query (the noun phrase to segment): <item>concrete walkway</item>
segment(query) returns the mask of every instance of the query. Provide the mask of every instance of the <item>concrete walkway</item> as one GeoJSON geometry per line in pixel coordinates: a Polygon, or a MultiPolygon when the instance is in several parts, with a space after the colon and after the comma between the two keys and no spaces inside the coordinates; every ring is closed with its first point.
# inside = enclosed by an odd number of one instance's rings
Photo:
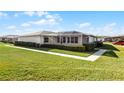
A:
{"type": "Polygon", "coordinates": [[[86,58],[89,59],[91,61],[95,61],[96,60],[103,54],[108,50],[102,49],[101,49],[92,55],[86,58]]]}
{"type": "Polygon", "coordinates": [[[92,62],[96,60],[103,54],[108,50],[101,49],[95,53],[88,57],[74,56],[75,55],[64,54],[52,52],[50,52],[39,50],[27,48],[15,46],[8,45],[4,45],[6,46],[15,48],[27,50],[37,52],[49,54],[60,56],[72,58],[77,59],[83,60],[92,61],[92,62]]]}

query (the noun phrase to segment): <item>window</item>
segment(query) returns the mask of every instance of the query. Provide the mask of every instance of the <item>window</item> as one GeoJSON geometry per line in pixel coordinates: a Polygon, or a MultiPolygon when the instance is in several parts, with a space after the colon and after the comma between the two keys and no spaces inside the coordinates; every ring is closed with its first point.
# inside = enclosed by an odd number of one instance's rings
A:
{"type": "Polygon", "coordinates": [[[71,37],[71,43],[74,43],[74,37],[71,37]]]}
{"type": "Polygon", "coordinates": [[[78,43],[78,37],[75,37],[75,43],[78,43]]]}
{"type": "Polygon", "coordinates": [[[67,43],[70,43],[70,37],[67,37],[67,43]]]}
{"type": "Polygon", "coordinates": [[[88,44],[89,41],[89,37],[86,37],[86,41],[88,44]]]}
{"type": "Polygon", "coordinates": [[[49,38],[48,37],[44,37],[44,41],[45,43],[49,42],[49,38]]]}
{"type": "Polygon", "coordinates": [[[60,37],[57,37],[57,43],[60,43],[60,37]]]}
{"type": "Polygon", "coordinates": [[[66,37],[63,37],[63,43],[67,42],[66,41],[66,37]]]}

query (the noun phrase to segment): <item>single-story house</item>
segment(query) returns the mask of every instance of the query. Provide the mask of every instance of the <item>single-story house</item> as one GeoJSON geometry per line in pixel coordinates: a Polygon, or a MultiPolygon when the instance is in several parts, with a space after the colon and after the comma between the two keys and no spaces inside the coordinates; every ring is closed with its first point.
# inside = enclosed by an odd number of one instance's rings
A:
{"type": "Polygon", "coordinates": [[[113,36],[104,38],[104,41],[109,42],[113,42],[120,41],[124,41],[124,35],[120,36],[113,36]]]}
{"type": "Polygon", "coordinates": [[[104,38],[102,37],[98,37],[97,40],[98,41],[104,42],[104,38]]]}
{"type": "Polygon", "coordinates": [[[0,41],[8,42],[13,43],[18,40],[18,35],[5,35],[7,36],[2,36],[0,37],[0,41]]]}
{"type": "Polygon", "coordinates": [[[88,35],[80,32],[75,31],[59,32],[43,31],[39,31],[41,32],[36,32],[24,35],[18,37],[18,41],[29,42],[33,42],[41,44],[48,44],[63,45],[68,45],[66,46],[75,45],[80,45],[90,43],[92,43],[98,39],[96,37],[92,35],[88,35]]]}

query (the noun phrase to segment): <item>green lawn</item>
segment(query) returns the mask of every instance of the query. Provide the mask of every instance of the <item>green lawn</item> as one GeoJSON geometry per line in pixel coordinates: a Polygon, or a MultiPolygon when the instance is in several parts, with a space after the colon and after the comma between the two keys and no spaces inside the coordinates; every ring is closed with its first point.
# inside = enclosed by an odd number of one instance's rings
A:
{"type": "Polygon", "coordinates": [[[95,62],[91,62],[74,59],[70,58],[62,57],[54,55],[39,53],[25,50],[7,47],[8,46],[4,46],[4,44],[0,43],[0,80],[124,80],[124,47],[120,46],[113,46],[110,44],[106,44],[101,48],[106,48],[110,50],[110,51],[107,52],[95,62]]]}
{"type": "Polygon", "coordinates": [[[81,56],[85,57],[89,56],[97,51],[82,52],[71,51],[58,49],[50,48],[40,48],[40,50],[42,50],[52,52],[60,53],[72,55],[81,56]]]}

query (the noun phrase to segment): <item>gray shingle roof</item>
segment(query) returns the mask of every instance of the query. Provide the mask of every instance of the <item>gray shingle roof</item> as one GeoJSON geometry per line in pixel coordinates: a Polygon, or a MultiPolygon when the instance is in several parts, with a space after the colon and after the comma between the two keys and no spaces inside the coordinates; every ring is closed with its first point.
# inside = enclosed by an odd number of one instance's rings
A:
{"type": "Polygon", "coordinates": [[[1,36],[1,38],[16,38],[20,36],[17,35],[4,35],[6,36],[1,36]]]}
{"type": "MultiPolygon", "coordinates": [[[[88,35],[81,32],[75,31],[69,31],[59,32],[45,31],[37,31],[39,32],[35,32],[27,34],[21,36],[21,37],[25,36],[23,37],[28,36],[33,36],[46,35],[52,36],[63,35],[82,35],[80,34],[88,35]]],[[[88,36],[92,36],[94,35],[90,35],[88,36]]]]}
{"type": "Polygon", "coordinates": [[[54,34],[56,32],[46,31],[37,31],[39,32],[35,32],[23,35],[21,36],[32,36],[45,35],[50,34],[54,34]]]}

